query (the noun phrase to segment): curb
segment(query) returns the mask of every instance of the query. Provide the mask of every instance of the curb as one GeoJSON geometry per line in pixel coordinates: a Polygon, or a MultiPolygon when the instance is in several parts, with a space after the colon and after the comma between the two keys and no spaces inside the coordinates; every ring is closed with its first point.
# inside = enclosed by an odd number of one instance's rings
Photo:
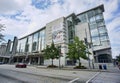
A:
{"type": "Polygon", "coordinates": [[[58,70],[62,70],[75,71],[85,71],[98,72],[110,72],[108,70],[104,70],[96,69],[77,69],[65,68],[60,68],[62,69],[57,68],[53,68],[41,67],[36,66],[36,68],[41,69],[49,69],[58,70]]]}

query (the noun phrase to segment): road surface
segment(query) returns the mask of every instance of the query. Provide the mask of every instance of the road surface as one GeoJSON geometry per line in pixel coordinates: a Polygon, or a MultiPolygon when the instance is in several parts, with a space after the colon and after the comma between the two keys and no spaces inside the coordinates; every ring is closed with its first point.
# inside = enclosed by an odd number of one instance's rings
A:
{"type": "Polygon", "coordinates": [[[42,76],[34,75],[20,72],[7,69],[0,69],[0,83],[66,83],[69,81],[67,80],[53,78],[42,76]]]}

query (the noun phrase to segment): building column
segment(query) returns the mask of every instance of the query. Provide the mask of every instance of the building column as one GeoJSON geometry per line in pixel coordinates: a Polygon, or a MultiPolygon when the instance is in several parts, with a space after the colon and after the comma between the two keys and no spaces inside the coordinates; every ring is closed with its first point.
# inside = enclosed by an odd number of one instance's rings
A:
{"type": "Polygon", "coordinates": [[[40,65],[40,55],[38,58],[38,65],[40,65]]]}
{"type": "Polygon", "coordinates": [[[96,63],[98,63],[98,56],[96,56],[95,59],[96,59],[96,63]]]}
{"type": "Polygon", "coordinates": [[[17,57],[17,63],[19,61],[19,57],[17,57]]]}
{"type": "Polygon", "coordinates": [[[24,58],[22,58],[22,62],[24,63],[24,58]]]}
{"type": "Polygon", "coordinates": [[[2,62],[4,63],[5,62],[5,58],[3,58],[2,62]]]}
{"type": "Polygon", "coordinates": [[[31,57],[29,57],[29,63],[28,63],[30,66],[31,62],[31,57]]]}

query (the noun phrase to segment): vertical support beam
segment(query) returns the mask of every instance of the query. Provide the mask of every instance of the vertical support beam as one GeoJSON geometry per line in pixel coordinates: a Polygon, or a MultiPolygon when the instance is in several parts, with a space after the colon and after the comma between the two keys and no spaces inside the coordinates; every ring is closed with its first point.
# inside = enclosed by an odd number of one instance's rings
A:
{"type": "Polygon", "coordinates": [[[29,66],[31,63],[31,57],[29,57],[29,66]]]}
{"type": "Polygon", "coordinates": [[[38,56],[38,65],[40,65],[40,56],[38,56]]]}
{"type": "Polygon", "coordinates": [[[5,62],[5,58],[3,58],[2,62],[4,63],[5,62]]]}
{"type": "Polygon", "coordinates": [[[22,58],[22,63],[24,63],[24,58],[22,58]]]}
{"type": "Polygon", "coordinates": [[[95,59],[96,59],[96,63],[98,63],[98,56],[96,56],[95,59]]]}
{"type": "Polygon", "coordinates": [[[17,57],[17,63],[19,61],[19,57],[17,57]]]}

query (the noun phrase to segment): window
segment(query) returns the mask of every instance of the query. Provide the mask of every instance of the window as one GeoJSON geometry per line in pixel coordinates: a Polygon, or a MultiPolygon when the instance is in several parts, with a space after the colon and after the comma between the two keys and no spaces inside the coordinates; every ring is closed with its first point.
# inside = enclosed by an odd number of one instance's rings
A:
{"type": "Polygon", "coordinates": [[[68,20],[67,19],[68,26],[72,26],[72,22],[68,20]]]}
{"type": "Polygon", "coordinates": [[[99,8],[95,10],[95,13],[96,15],[102,13],[102,10],[99,8]]]}
{"type": "Polygon", "coordinates": [[[98,36],[99,35],[98,30],[99,29],[94,29],[92,30],[91,31],[91,36],[93,37],[94,36],[98,36]]]}
{"type": "Polygon", "coordinates": [[[28,43],[29,47],[28,52],[31,52],[32,48],[32,35],[28,37],[28,43]]]}
{"type": "Polygon", "coordinates": [[[103,26],[102,26],[98,28],[100,34],[107,33],[107,29],[103,26]]]}
{"type": "Polygon", "coordinates": [[[100,40],[102,41],[106,41],[107,40],[107,36],[100,36],[100,40]]]}
{"type": "Polygon", "coordinates": [[[45,47],[45,30],[41,30],[43,31],[40,31],[39,42],[39,47],[40,45],[39,50],[43,50],[45,47]]]}
{"type": "Polygon", "coordinates": [[[97,28],[97,24],[91,24],[90,27],[91,31],[93,29],[95,29],[97,28]]]}
{"type": "Polygon", "coordinates": [[[90,18],[90,23],[94,23],[95,21],[95,17],[94,16],[90,18]]]}
{"type": "Polygon", "coordinates": [[[27,38],[22,39],[20,41],[21,45],[20,52],[25,52],[25,47],[27,38]]]}
{"type": "Polygon", "coordinates": [[[35,42],[33,42],[32,49],[32,51],[36,51],[36,49],[37,43],[35,42]]]}
{"type": "Polygon", "coordinates": [[[26,44],[25,48],[25,52],[28,52],[29,50],[29,44],[26,44]]]}
{"type": "Polygon", "coordinates": [[[96,20],[98,20],[103,19],[103,15],[102,14],[98,14],[97,16],[96,14],[96,20]]]}
{"type": "Polygon", "coordinates": [[[104,21],[101,21],[97,23],[98,27],[103,26],[105,25],[104,21]]]}
{"type": "Polygon", "coordinates": [[[37,51],[38,41],[38,32],[34,34],[33,37],[33,42],[32,47],[32,51],[37,51]]]}
{"type": "Polygon", "coordinates": [[[20,51],[21,45],[20,40],[18,40],[17,52],[20,53],[20,51]]]}
{"type": "Polygon", "coordinates": [[[89,18],[93,17],[95,14],[94,10],[90,11],[87,13],[88,17],[89,18]]]}
{"type": "Polygon", "coordinates": [[[99,36],[94,36],[96,37],[92,37],[92,42],[94,46],[100,45],[100,41],[99,36]]]}
{"type": "Polygon", "coordinates": [[[86,14],[82,14],[78,16],[78,17],[80,21],[81,23],[82,21],[82,23],[87,21],[86,14]]]}
{"type": "Polygon", "coordinates": [[[12,53],[13,43],[14,42],[11,42],[10,49],[10,53],[12,53]]]}

